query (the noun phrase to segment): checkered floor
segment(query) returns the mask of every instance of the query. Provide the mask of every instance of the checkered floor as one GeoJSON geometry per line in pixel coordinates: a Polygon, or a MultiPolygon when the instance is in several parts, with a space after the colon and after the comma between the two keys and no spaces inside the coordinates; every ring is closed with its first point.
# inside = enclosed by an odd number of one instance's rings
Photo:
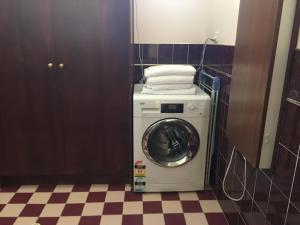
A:
{"type": "Polygon", "coordinates": [[[80,186],[72,185],[42,186],[31,186],[9,187],[3,188],[0,192],[0,225],[31,225],[35,224],[48,225],[52,225],[56,224],[63,225],[151,225],[227,225],[226,221],[220,206],[213,193],[209,191],[199,192],[173,193],[151,193],[143,194],[131,192],[129,185],[118,186],[93,184],[80,186]]]}

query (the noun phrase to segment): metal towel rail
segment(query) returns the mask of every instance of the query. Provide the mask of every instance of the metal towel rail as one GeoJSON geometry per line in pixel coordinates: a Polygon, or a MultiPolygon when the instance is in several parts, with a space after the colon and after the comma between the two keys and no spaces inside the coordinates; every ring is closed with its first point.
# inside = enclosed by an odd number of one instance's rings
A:
{"type": "Polygon", "coordinates": [[[213,154],[215,151],[215,138],[216,124],[218,105],[219,98],[220,84],[220,78],[217,76],[213,76],[209,74],[203,70],[202,69],[199,73],[199,87],[211,96],[211,105],[209,123],[208,143],[207,146],[206,164],[205,181],[205,185],[209,185],[210,176],[211,168],[211,163],[213,154]]]}

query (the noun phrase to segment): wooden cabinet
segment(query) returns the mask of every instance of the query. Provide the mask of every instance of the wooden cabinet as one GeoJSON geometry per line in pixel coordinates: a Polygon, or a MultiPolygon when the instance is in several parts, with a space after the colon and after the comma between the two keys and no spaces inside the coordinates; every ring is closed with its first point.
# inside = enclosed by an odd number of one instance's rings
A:
{"type": "Polygon", "coordinates": [[[14,0],[10,1],[1,1],[0,6],[0,58],[1,62],[0,71],[0,162],[1,175],[56,173],[62,167],[63,159],[60,155],[63,150],[61,140],[55,136],[62,136],[61,126],[57,122],[57,96],[55,84],[56,80],[55,76],[48,70],[47,64],[54,60],[54,49],[52,37],[51,12],[49,5],[51,1],[45,1],[31,0],[21,1],[14,0]]]}
{"type": "Polygon", "coordinates": [[[12,0],[0,2],[0,32],[5,35],[0,35],[0,57],[2,64],[0,71],[0,159],[0,175],[79,174],[88,174],[108,176],[120,176],[122,180],[130,175],[130,146],[131,134],[130,111],[131,107],[130,98],[129,62],[130,56],[130,1],[108,0],[47,0],[43,1],[35,0],[12,0]]]}
{"type": "Polygon", "coordinates": [[[229,104],[227,121],[228,135],[230,142],[236,146],[238,150],[242,152],[253,166],[256,167],[259,161],[263,136],[268,99],[276,48],[283,0],[268,0],[264,1],[258,0],[241,0],[240,7],[235,52],[229,104]]]}
{"type": "Polygon", "coordinates": [[[66,154],[66,171],[70,173],[87,172],[121,175],[128,170],[130,162],[130,122],[129,118],[130,108],[129,59],[130,31],[129,1],[93,0],[88,1],[58,0],[55,3],[55,14],[54,19],[56,51],[59,63],[65,64],[63,71],[64,82],[63,115],[63,125],[66,154]]]}

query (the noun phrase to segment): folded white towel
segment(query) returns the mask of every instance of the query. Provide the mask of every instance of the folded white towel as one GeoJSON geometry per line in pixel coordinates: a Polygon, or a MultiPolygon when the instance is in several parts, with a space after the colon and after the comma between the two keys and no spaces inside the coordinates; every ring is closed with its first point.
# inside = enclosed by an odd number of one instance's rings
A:
{"type": "Polygon", "coordinates": [[[189,84],[167,84],[157,85],[153,85],[145,84],[144,88],[150,89],[155,91],[162,90],[172,90],[185,89],[189,89],[193,87],[193,84],[191,83],[189,84]]]}
{"type": "Polygon", "coordinates": [[[193,66],[187,65],[159,65],[157,66],[153,66],[149,67],[144,70],[144,75],[146,78],[160,76],[174,75],[187,76],[194,76],[196,72],[196,70],[193,66]]]}
{"type": "Polygon", "coordinates": [[[179,76],[169,75],[171,76],[167,76],[153,77],[147,78],[147,79],[146,83],[149,85],[154,85],[171,84],[192,84],[194,80],[194,75],[186,76],[179,76]]]}
{"type": "Polygon", "coordinates": [[[145,87],[144,86],[141,93],[143,94],[160,95],[194,95],[196,92],[196,88],[194,87],[187,89],[168,90],[155,90],[149,89],[145,87]]]}

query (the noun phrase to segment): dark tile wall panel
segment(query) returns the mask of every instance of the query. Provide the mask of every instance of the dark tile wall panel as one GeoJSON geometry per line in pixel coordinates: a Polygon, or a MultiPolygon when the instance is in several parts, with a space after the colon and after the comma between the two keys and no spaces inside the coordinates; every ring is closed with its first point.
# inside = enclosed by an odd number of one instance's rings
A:
{"type": "MultiPolygon", "coordinates": [[[[295,176],[293,187],[291,194],[291,201],[294,206],[300,211],[300,164],[298,164],[297,167],[296,171],[295,176]]],[[[300,222],[299,223],[300,225],[300,222]]]]}
{"type": "Polygon", "coordinates": [[[282,225],[285,223],[285,219],[287,211],[288,204],[288,200],[281,190],[274,185],[272,185],[272,188],[270,194],[268,208],[267,217],[271,225],[282,225]]]}
{"type": "MultiPolygon", "coordinates": [[[[143,74],[140,64],[148,64],[152,65],[159,64],[191,64],[197,67],[200,63],[202,54],[203,44],[135,44],[134,47],[132,77],[132,82],[137,84],[142,77],[143,74]]],[[[209,45],[206,50],[205,59],[204,64],[212,64],[216,65],[221,66],[223,70],[231,71],[231,66],[233,57],[234,47],[230,46],[219,45],[211,46],[209,45]]],[[[145,68],[149,65],[147,65],[142,68],[145,68]]],[[[230,90],[225,86],[229,90],[230,90]]]]}
{"type": "Polygon", "coordinates": [[[300,213],[294,206],[290,205],[287,218],[286,221],[286,225],[298,225],[300,220],[300,213]]]}
{"type": "Polygon", "coordinates": [[[300,101],[300,75],[299,71],[300,65],[300,50],[298,50],[294,52],[292,69],[291,78],[290,77],[288,96],[289,97],[298,101],[299,103],[300,101]]]}
{"type": "MultiPolygon", "coordinates": [[[[300,108],[299,104],[300,82],[300,51],[296,51],[294,58],[293,72],[288,81],[287,97],[291,100],[286,100],[283,105],[281,125],[279,129],[279,143],[275,149],[274,166],[274,171],[255,169],[248,163],[247,166],[247,179],[246,194],[243,200],[238,204],[226,198],[222,191],[222,181],[232,147],[226,135],[226,118],[227,112],[231,78],[229,66],[222,66],[205,67],[209,73],[220,76],[222,83],[217,124],[217,156],[215,156],[217,165],[215,166],[214,177],[217,179],[213,183],[216,194],[227,217],[231,224],[236,225],[242,224],[255,225],[296,225],[300,224],[300,166],[299,162],[300,140],[300,108]]],[[[242,188],[238,184],[243,185],[243,173],[244,163],[240,153],[235,153],[234,160],[232,167],[234,171],[230,173],[226,182],[226,188],[233,196],[237,196],[237,191],[242,188]]]]}
{"type": "Polygon", "coordinates": [[[286,116],[283,119],[283,123],[282,130],[280,138],[280,141],[283,146],[289,146],[289,150],[295,154],[296,156],[298,153],[299,144],[300,136],[300,113],[299,106],[296,105],[289,102],[286,102],[284,111],[286,116]]]}
{"type": "Polygon", "coordinates": [[[188,45],[184,44],[177,44],[179,45],[174,45],[173,62],[175,64],[188,64],[189,47],[188,45]]]}
{"type": "Polygon", "coordinates": [[[158,64],[172,64],[173,62],[173,57],[174,45],[166,44],[161,44],[163,45],[159,45],[158,60],[158,64]]]}
{"type": "MultiPolygon", "coordinates": [[[[260,208],[259,208],[255,202],[253,202],[251,210],[251,217],[249,218],[245,218],[248,224],[251,225],[259,225],[257,224],[263,225],[267,225],[267,221],[266,217],[262,212],[260,208]]],[[[243,217],[245,216],[243,215],[242,215],[243,217]]]]}
{"type": "Polygon", "coordinates": [[[207,46],[206,57],[206,63],[209,64],[232,64],[233,60],[234,51],[234,47],[233,46],[215,45],[209,45],[207,46]]]}
{"type": "Polygon", "coordinates": [[[279,146],[279,150],[277,151],[276,162],[276,167],[274,172],[273,181],[285,195],[285,196],[289,196],[291,189],[294,177],[294,173],[297,159],[297,156],[294,155],[289,151],[281,146],[279,146]]]}
{"type": "Polygon", "coordinates": [[[189,54],[188,63],[193,64],[200,64],[201,57],[202,53],[203,46],[201,45],[200,45],[193,44],[189,45],[189,54]]]}
{"type": "MultiPolygon", "coordinates": [[[[143,53],[143,62],[146,64],[157,64],[158,62],[159,45],[155,44],[150,44],[148,45],[142,45],[143,53]]],[[[136,56],[135,58],[137,58],[136,56]]]]}
{"type": "Polygon", "coordinates": [[[258,171],[257,173],[255,189],[254,196],[254,200],[256,203],[256,204],[261,210],[264,214],[267,214],[268,210],[268,204],[270,191],[271,185],[271,181],[262,171],[258,171]]]}

